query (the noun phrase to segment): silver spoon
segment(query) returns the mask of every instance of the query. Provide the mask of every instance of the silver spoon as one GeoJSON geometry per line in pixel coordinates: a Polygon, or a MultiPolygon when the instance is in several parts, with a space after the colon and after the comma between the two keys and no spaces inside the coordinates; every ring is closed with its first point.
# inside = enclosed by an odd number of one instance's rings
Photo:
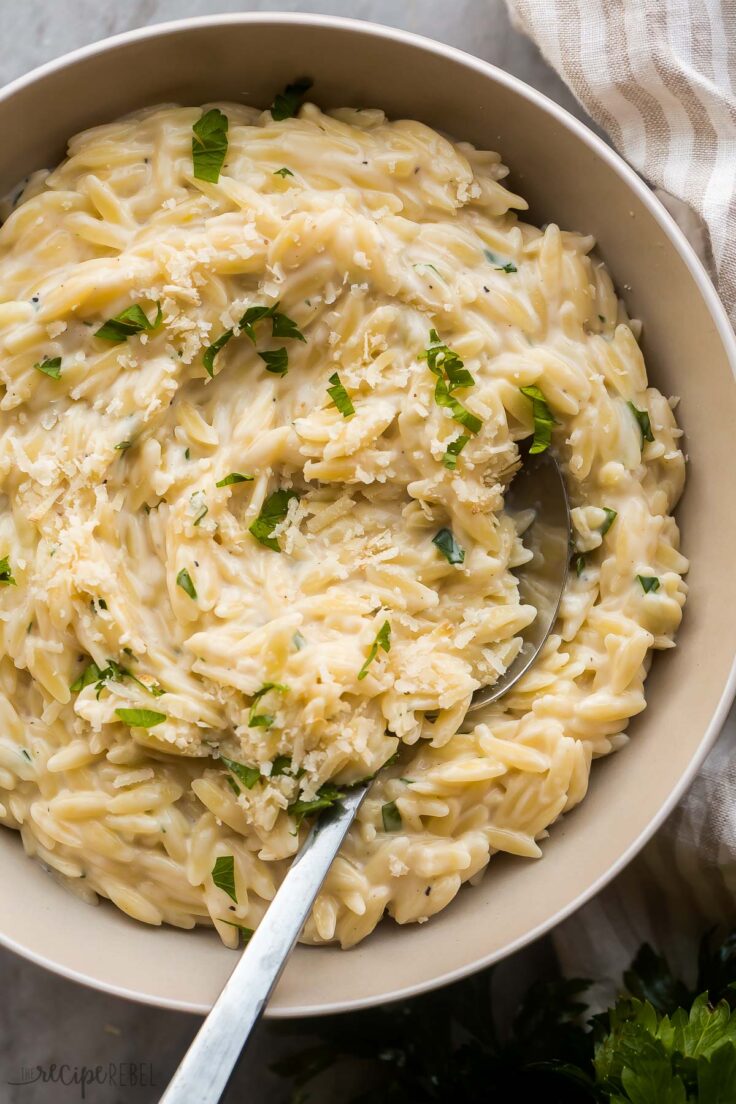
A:
{"type": "MultiPolygon", "coordinates": [[[[370,786],[366,783],[350,788],[341,803],[326,811],[315,823],[252,938],[162,1096],[160,1104],[217,1104],[225,1091],[251,1033],[261,1015],[305,923],[318,892],[370,786]]],[[[524,465],[512,482],[506,498],[506,508],[513,513],[531,509],[536,515],[524,538],[534,555],[519,571],[519,589],[522,600],[534,605],[538,612],[534,621],[524,632],[522,649],[503,676],[493,686],[476,691],[469,710],[485,706],[507,692],[531,666],[553,627],[566,581],[569,557],[570,521],[566,490],[559,467],[549,451],[538,455],[525,455],[524,465]]]]}

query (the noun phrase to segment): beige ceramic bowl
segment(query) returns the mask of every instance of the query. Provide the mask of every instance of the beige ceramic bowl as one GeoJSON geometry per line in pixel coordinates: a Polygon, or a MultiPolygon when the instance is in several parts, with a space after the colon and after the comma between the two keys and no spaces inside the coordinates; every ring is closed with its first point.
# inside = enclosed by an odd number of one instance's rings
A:
{"type": "MultiPolygon", "coordinates": [[[[732,468],[736,403],[734,338],[713,288],[680,232],[640,180],[591,132],[544,97],[497,69],[452,49],[389,29],[339,19],[286,15],[233,15],[162,25],[114,38],[47,65],[0,92],[0,194],[30,171],[60,160],[67,136],[137,108],[167,100],[193,104],[222,99],[268,106],[276,89],[306,71],[315,77],[314,99],[322,105],[382,106],[390,116],[415,118],[484,148],[498,149],[512,170],[511,185],[531,202],[531,219],[593,233],[632,315],[644,321],[644,346],[651,380],[666,393],[679,395],[690,463],[687,491],[679,513],[685,553],[691,558],[690,595],[677,650],[657,657],[647,686],[649,709],[632,723],[630,745],[595,768],[587,801],[553,828],[541,861],[496,857],[480,887],[465,887],[452,905],[426,925],[401,928],[390,921],[349,953],[333,948],[297,948],[269,1010],[279,1017],[352,1008],[418,992],[489,964],[543,933],[589,898],[637,852],[682,794],[719,729],[734,691],[736,495],[727,474],[732,468]]],[[[0,830],[0,942],[44,966],[100,989],[168,1007],[206,1011],[235,962],[213,934],[137,925],[106,903],[95,910],[70,896],[24,855],[17,834],[0,830]]]]}

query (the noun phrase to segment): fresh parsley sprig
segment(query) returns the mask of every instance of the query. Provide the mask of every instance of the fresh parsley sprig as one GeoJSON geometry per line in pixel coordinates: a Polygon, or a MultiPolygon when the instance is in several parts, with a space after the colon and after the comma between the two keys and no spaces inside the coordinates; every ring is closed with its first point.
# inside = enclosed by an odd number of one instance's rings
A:
{"type": "MultiPolygon", "coordinates": [[[[248,308],[241,317],[236,327],[224,331],[203,353],[203,362],[205,369],[211,378],[214,374],[214,363],[217,353],[229,342],[236,332],[245,334],[255,345],[256,341],[256,323],[267,319],[271,319],[271,335],[275,338],[280,337],[306,342],[306,338],[292,318],[279,310],[280,303],[276,302],[270,306],[266,305],[255,305],[248,308]]],[[[276,350],[263,352],[259,354],[266,363],[267,370],[283,376],[288,369],[288,353],[283,347],[276,350]]]]}
{"type": "Polygon", "coordinates": [[[633,402],[630,401],[626,404],[634,416],[638,424],[641,433],[642,445],[646,442],[654,442],[654,437],[652,431],[650,417],[648,411],[638,409],[633,402]]]}
{"type": "Polygon", "coordinates": [[[134,304],[107,321],[95,331],[94,336],[113,344],[121,344],[130,337],[143,332],[153,332],[160,326],[163,315],[161,305],[157,301],[154,320],[150,321],[139,304],[134,304]]]}
{"type": "Polygon", "coordinates": [[[285,89],[275,96],[271,109],[272,118],[276,121],[282,121],[295,115],[298,111],[305,95],[313,85],[313,81],[307,77],[302,77],[287,85],[285,89]]]}
{"type": "Polygon", "coordinates": [[[464,363],[457,353],[441,342],[436,329],[430,329],[428,348],[419,357],[426,360],[430,370],[436,377],[434,398],[437,405],[450,410],[452,418],[474,434],[478,433],[482,425],[482,420],[466,408],[453,394],[454,390],[471,388],[475,382],[471,373],[465,368],[464,363]]]}
{"type": "Polygon", "coordinates": [[[13,575],[8,555],[0,558],[0,586],[16,586],[17,583],[13,575]]]}
{"type": "Polygon", "coordinates": [[[338,373],[336,372],[329,377],[329,382],[331,385],[326,389],[334,405],[342,416],[347,419],[355,414],[355,408],[345,388],[341,382],[338,373]]]}
{"type": "Polygon", "coordinates": [[[547,450],[551,443],[552,428],[557,422],[549,407],[548,403],[541,389],[535,385],[529,385],[520,388],[521,393],[531,401],[534,426],[534,435],[532,445],[529,450],[531,454],[539,454],[547,450]]]}
{"type": "Polygon", "coordinates": [[[304,818],[331,807],[344,797],[346,793],[331,783],[326,783],[319,788],[316,798],[310,800],[298,799],[289,805],[287,811],[295,819],[297,829],[301,824],[304,818]]]}
{"type": "MultiPolygon", "coordinates": [[[[692,990],[672,974],[666,962],[645,944],[624,976],[626,992],[609,1010],[585,1023],[587,980],[559,978],[535,982],[524,997],[508,1033],[496,1033],[489,970],[418,998],[314,1021],[318,1042],[281,1060],[272,1068],[291,1082],[299,1099],[305,1099],[304,1086],[321,1075],[331,1078],[334,1064],[350,1059],[360,1061],[361,1085],[340,1099],[346,1104],[444,1104],[448,1101],[474,1102],[519,1100],[560,1104],[726,1104],[736,1100],[736,931],[719,944],[705,938],[700,947],[696,983],[692,990]]],[[[318,1084],[314,1084],[314,1100],[321,1098],[318,1084]]]]}
{"type": "Polygon", "coordinates": [[[277,538],[272,535],[276,527],[285,520],[291,500],[298,498],[297,493],[290,489],[279,489],[267,497],[258,516],[250,526],[249,531],[259,543],[275,552],[281,551],[277,538]]]}
{"type": "Polygon", "coordinates": [[[453,534],[451,529],[447,528],[441,528],[433,538],[432,542],[451,565],[459,565],[463,563],[465,559],[465,551],[458,543],[453,534]]]}
{"type": "Polygon", "coordinates": [[[217,184],[228,149],[228,117],[217,108],[209,109],[193,126],[192,148],[193,174],[195,178],[217,184]]]}
{"type": "Polygon", "coordinates": [[[225,893],[237,904],[238,902],[235,884],[234,863],[234,858],[231,854],[216,858],[211,874],[214,885],[225,893]]]}
{"type": "Polygon", "coordinates": [[[389,653],[391,648],[391,627],[389,621],[384,621],[370,647],[368,655],[357,677],[360,682],[367,677],[369,667],[377,656],[380,647],[385,653],[389,653]]]}
{"type": "Polygon", "coordinates": [[[252,696],[251,706],[249,714],[248,723],[248,727],[271,727],[275,719],[273,715],[269,714],[258,714],[257,709],[258,703],[264,696],[272,691],[283,693],[289,693],[289,687],[283,684],[272,682],[267,682],[252,696]]]}
{"type": "Polygon", "coordinates": [[[34,368],[51,378],[58,381],[61,377],[61,370],[62,358],[60,356],[52,358],[46,357],[41,361],[34,364],[34,368]]]}

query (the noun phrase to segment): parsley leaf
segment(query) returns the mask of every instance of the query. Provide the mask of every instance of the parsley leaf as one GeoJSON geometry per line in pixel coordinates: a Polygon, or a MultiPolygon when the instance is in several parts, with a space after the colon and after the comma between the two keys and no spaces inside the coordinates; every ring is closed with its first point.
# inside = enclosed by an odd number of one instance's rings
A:
{"type": "Polygon", "coordinates": [[[256,338],[254,326],[256,322],[266,318],[272,318],[279,305],[278,302],[270,306],[262,305],[256,305],[248,308],[241,318],[238,324],[239,331],[245,333],[255,345],[256,338]]]}
{"type": "Polygon", "coordinates": [[[645,576],[637,575],[637,579],[640,583],[644,592],[644,593],[655,592],[659,590],[660,586],[660,582],[659,578],[651,576],[645,576]]]}
{"type": "Polygon", "coordinates": [[[331,807],[344,797],[344,792],[340,790],[332,783],[325,783],[317,792],[316,798],[309,800],[298,799],[288,806],[287,812],[294,817],[298,828],[305,817],[327,808],[331,807]]]}
{"type": "Polygon", "coordinates": [[[298,340],[306,343],[306,338],[291,318],[282,312],[274,310],[271,316],[272,320],[272,336],[298,340]]]}
{"type": "Polygon", "coordinates": [[[505,262],[490,250],[485,248],[483,251],[486,258],[495,268],[498,271],[502,271],[506,273],[511,273],[519,271],[514,263],[509,261],[505,262]]]}
{"type": "Polygon", "coordinates": [[[261,779],[261,771],[257,768],[241,764],[220,754],[220,760],[231,773],[242,782],[246,789],[252,789],[257,782],[261,779]]]}
{"type": "Polygon", "coordinates": [[[103,675],[96,663],[91,662],[84,670],[80,676],[70,685],[70,692],[79,692],[89,685],[102,681],[103,675]]]}
{"type": "Polygon", "coordinates": [[[521,393],[531,400],[534,423],[534,434],[533,441],[529,454],[538,454],[544,452],[551,443],[551,436],[552,426],[558,423],[550,410],[546,399],[540,388],[535,385],[531,385],[520,388],[521,393]]]}
{"type": "Polygon", "coordinates": [[[391,801],[382,805],[381,812],[383,827],[385,832],[392,832],[401,830],[403,824],[400,812],[395,801],[391,801]]]}
{"type": "Polygon", "coordinates": [[[331,398],[334,405],[342,416],[347,419],[355,414],[355,408],[346,390],[340,380],[337,371],[329,379],[331,386],[326,389],[331,398]]]}
{"type": "Polygon", "coordinates": [[[214,343],[205,350],[203,357],[203,364],[211,379],[214,375],[214,360],[217,354],[231,339],[234,331],[232,329],[228,329],[217,338],[214,343]]]}
{"type": "Polygon", "coordinates": [[[219,856],[216,860],[211,873],[213,882],[216,887],[224,892],[237,904],[238,903],[236,893],[234,871],[234,858],[231,854],[226,856],[219,856]]]}
{"type": "Polygon", "coordinates": [[[646,442],[653,442],[654,438],[651,427],[650,417],[648,411],[644,411],[637,409],[633,402],[629,401],[627,405],[636,419],[641,432],[642,442],[642,446],[646,442]]]}
{"type": "Polygon", "coordinates": [[[581,577],[586,567],[586,558],[584,553],[580,553],[575,556],[573,563],[577,577],[581,577]]]}
{"type": "Polygon", "coordinates": [[[361,681],[367,676],[369,667],[377,655],[379,647],[386,653],[390,652],[391,644],[391,627],[389,621],[384,621],[375,638],[371,646],[366,660],[357,676],[358,680],[361,681]]]}
{"type": "Polygon", "coordinates": [[[46,357],[42,361],[34,364],[34,368],[55,380],[59,380],[61,376],[61,357],[56,357],[52,358],[46,357]]]}
{"type": "Polygon", "coordinates": [[[256,711],[258,703],[264,696],[271,691],[275,691],[286,694],[289,690],[288,686],[273,682],[266,682],[253,696],[248,721],[248,727],[270,727],[274,721],[274,717],[269,714],[257,714],[256,711]]]}
{"type": "MultiPolygon", "coordinates": [[[[272,319],[272,336],[299,340],[306,343],[306,338],[289,316],[278,310],[279,302],[269,306],[261,304],[249,307],[240,318],[237,326],[238,332],[246,334],[255,345],[256,341],[255,323],[267,319],[272,319]]],[[[206,349],[203,359],[204,365],[211,378],[214,373],[214,359],[220,349],[229,342],[236,330],[230,329],[224,332],[213,344],[206,349]]],[[[260,354],[266,363],[269,371],[284,375],[288,368],[288,356],[285,349],[280,349],[260,354]]]]}
{"type": "Polygon", "coordinates": [[[427,360],[429,369],[436,377],[434,398],[437,405],[449,409],[454,420],[465,426],[472,433],[477,433],[482,425],[482,420],[465,408],[453,394],[455,389],[472,387],[475,382],[471,373],[464,367],[464,363],[457,354],[440,341],[437,331],[433,328],[430,332],[430,344],[420,358],[427,360]]]}
{"type": "Polygon", "coordinates": [[[166,714],[151,710],[136,708],[116,708],[115,713],[122,721],[132,727],[138,727],[147,729],[158,725],[167,719],[166,714]]]}
{"type": "Polygon", "coordinates": [[[601,536],[605,536],[610,529],[617,516],[617,511],[606,507],[602,507],[606,517],[599,529],[601,536]]]}
{"type": "Polygon", "coordinates": [[[163,315],[161,305],[157,301],[156,305],[157,311],[153,322],[150,322],[140,305],[135,303],[104,323],[100,328],[95,331],[94,336],[114,344],[122,343],[129,337],[142,332],[151,332],[157,329],[161,323],[163,315]]]}
{"type": "Polygon", "coordinates": [[[246,475],[236,472],[231,472],[221,480],[217,481],[215,485],[219,488],[244,482],[253,481],[255,476],[246,475]]]}
{"type": "Polygon", "coordinates": [[[197,592],[190,574],[186,568],[184,568],[177,573],[176,582],[177,586],[184,590],[187,595],[193,600],[197,600],[197,592]]]}
{"type": "Polygon", "coordinates": [[[220,922],[236,928],[240,936],[240,939],[242,946],[247,946],[254,933],[254,929],[250,928],[222,918],[220,918],[220,922]]]}
{"type": "Polygon", "coordinates": [[[449,470],[455,470],[457,466],[457,458],[460,454],[470,439],[468,435],[462,434],[455,439],[448,445],[442,458],[443,465],[449,470]]]}
{"type": "Polygon", "coordinates": [[[290,501],[299,497],[294,490],[280,489],[268,496],[264,503],[258,516],[250,526],[249,531],[261,544],[270,549],[277,552],[281,551],[277,538],[272,536],[274,529],[286,518],[290,501]]]}
{"type": "Polygon", "coordinates": [[[463,564],[465,557],[465,551],[457,542],[450,528],[442,528],[435,536],[432,541],[450,564],[463,564]]]}
{"type": "Polygon", "coordinates": [[[11,569],[8,556],[0,557],[0,586],[18,585],[17,584],[11,569]]]}
{"type": "Polygon", "coordinates": [[[285,376],[288,371],[288,354],[285,346],[278,349],[259,352],[258,354],[265,363],[267,371],[279,376],[285,376]]]}
{"type": "Polygon", "coordinates": [[[294,771],[291,757],[286,755],[277,755],[273,761],[270,773],[270,777],[284,776],[298,778],[302,777],[305,772],[303,768],[299,768],[294,771]]]}
{"type": "Polygon", "coordinates": [[[291,83],[280,93],[276,95],[271,110],[272,118],[276,121],[282,121],[295,115],[298,111],[304,96],[313,85],[313,81],[307,77],[302,77],[291,83]]]}
{"type": "Polygon", "coordinates": [[[291,170],[284,166],[274,171],[273,175],[277,175],[285,179],[288,176],[294,176],[294,174],[291,170]]]}
{"type": "Polygon", "coordinates": [[[195,178],[213,183],[217,183],[228,149],[228,118],[216,107],[205,112],[193,126],[192,149],[193,171],[195,178]]]}

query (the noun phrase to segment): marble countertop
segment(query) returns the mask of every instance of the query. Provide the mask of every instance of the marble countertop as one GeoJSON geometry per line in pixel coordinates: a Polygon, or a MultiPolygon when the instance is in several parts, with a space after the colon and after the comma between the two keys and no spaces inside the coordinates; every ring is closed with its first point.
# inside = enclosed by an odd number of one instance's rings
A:
{"type": "MultiPolygon", "coordinates": [[[[0,949],[0,987],[6,996],[0,1005],[0,1104],[64,1104],[81,1099],[80,1086],[49,1083],[11,1084],[23,1080],[23,1069],[65,1064],[71,1067],[111,1065],[117,1081],[88,1087],[85,1098],[93,1104],[154,1104],[197,1027],[198,1017],[150,1008],[86,989],[0,949]]],[[[240,0],[130,0],[117,4],[104,4],[97,0],[0,0],[0,85],[67,51],[128,29],[186,16],[246,10],[316,12],[341,15],[397,26],[456,46],[504,68],[550,96],[580,118],[586,117],[568,90],[541,58],[533,45],[511,27],[503,0],[334,0],[330,2],[279,0],[244,3],[240,0]]],[[[288,1087],[267,1068],[278,1054],[295,1046],[294,1038],[285,1045],[282,1032],[267,1022],[260,1027],[228,1093],[227,1101],[246,1100],[259,1104],[287,1104],[288,1087]]],[[[520,953],[504,963],[495,978],[499,1002],[510,1002],[528,979],[547,964],[547,953],[543,944],[520,953]]],[[[322,1104],[343,1100],[343,1091],[336,1085],[329,1097],[319,1094],[322,1104]]],[[[308,1040],[309,1022],[293,1025],[308,1040]]]]}

